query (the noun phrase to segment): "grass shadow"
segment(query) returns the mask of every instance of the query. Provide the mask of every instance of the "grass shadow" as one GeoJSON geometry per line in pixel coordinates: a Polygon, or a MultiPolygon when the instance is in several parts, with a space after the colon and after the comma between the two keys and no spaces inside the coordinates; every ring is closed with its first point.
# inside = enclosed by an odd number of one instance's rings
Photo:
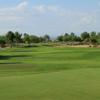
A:
{"type": "Polygon", "coordinates": [[[0,60],[7,60],[13,58],[19,58],[26,57],[30,57],[27,55],[0,55],[0,60]]]}
{"type": "Polygon", "coordinates": [[[0,64],[0,65],[4,65],[15,64],[23,64],[20,62],[3,62],[1,63],[0,64]]]}

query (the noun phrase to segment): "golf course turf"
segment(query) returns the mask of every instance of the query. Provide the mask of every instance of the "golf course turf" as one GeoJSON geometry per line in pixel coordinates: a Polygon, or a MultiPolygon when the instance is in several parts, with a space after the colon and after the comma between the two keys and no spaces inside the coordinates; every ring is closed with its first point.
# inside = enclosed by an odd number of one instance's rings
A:
{"type": "Polygon", "coordinates": [[[0,49],[0,100],[100,100],[100,48],[81,48],[53,47],[49,47],[41,46],[43,47],[23,48],[12,48],[0,49]]]}

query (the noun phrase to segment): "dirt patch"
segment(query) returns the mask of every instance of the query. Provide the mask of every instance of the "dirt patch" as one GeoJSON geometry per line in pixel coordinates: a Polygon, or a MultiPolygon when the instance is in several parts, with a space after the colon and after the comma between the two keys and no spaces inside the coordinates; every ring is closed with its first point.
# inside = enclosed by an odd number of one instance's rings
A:
{"type": "MultiPolygon", "coordinates": [[[[70,47],[81,48],[89,48],[94,46],[91,45],[60,45],[55,47],[59,47],[62,48],[66,47],[70,47]]],[[[100,47],[100,46],[99,45],[99,47],[100,47]]]]}

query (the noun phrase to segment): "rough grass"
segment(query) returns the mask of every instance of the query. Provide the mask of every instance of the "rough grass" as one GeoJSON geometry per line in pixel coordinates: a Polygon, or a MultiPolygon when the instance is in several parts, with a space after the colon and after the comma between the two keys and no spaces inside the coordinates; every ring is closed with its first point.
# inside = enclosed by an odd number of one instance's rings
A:
{"type": "Polygon", "coordinates": [[[45,47],[36,47],[32,48],[16,48],[0,50],[0,99],[3,100],[68,100],[100,100],[100,61],[100,52],[99,48],[65,48],[45,47]]]}

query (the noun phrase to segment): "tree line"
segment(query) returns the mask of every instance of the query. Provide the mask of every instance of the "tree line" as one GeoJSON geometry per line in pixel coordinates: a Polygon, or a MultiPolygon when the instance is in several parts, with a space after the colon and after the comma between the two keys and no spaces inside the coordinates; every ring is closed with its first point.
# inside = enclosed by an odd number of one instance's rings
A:
{"type": "Polygon", "coordinates": [[[46,43],[50,41],[50,36],[46,34],[47,35],[41,36],[40,37],[35,35],[30,35],[27,33],[22,34],[18,32],[15,32],[9,31],[5,34],[7,35],[1,35],[0,38],[0,46],[2,47],[9,46],[10,47],[17,46],[21,43],[22,43],[30,45],[32,43],[40,43],[45,42],[46,43]]]}
{"type": "Polygon", "coordinates": [[[67,33],[66,33],[63,35],[58,36],[57,39],[58,41],[63,42],[77,43],[82,44],[88,44],[95,45],[100,44],[100,32],[96,33],[98,32],[93,31],[93,32],[88,33],[90,32],[84,32],[79,35],[79,36],[74,33],[73,32],[69,34],[67,33]]]}
{"type": "Polygon", "coordinates": [[[63,35],[58,36],[54,39],[53,39],[48,35],[47,34],[43,36],[30,35],[27,33],[22,34],[18,32],[9,31],[5,34],[7,35],[1,35],[0,38],[0,45],[1,47],[10,46],[10,47],[17,46],[21,43],[27,44],[30,45],[32,43],[41,43],[56,42],[67,43],[75,45],[73,44],[82,44],[95,45],[99,45],[100,43],[100,32],[98,32],[98,33],[94,31],[92,32],[84,32],[79,35],[76,35],[76,34],[72,32],[73,33],[66,33],[63,35]]]}

